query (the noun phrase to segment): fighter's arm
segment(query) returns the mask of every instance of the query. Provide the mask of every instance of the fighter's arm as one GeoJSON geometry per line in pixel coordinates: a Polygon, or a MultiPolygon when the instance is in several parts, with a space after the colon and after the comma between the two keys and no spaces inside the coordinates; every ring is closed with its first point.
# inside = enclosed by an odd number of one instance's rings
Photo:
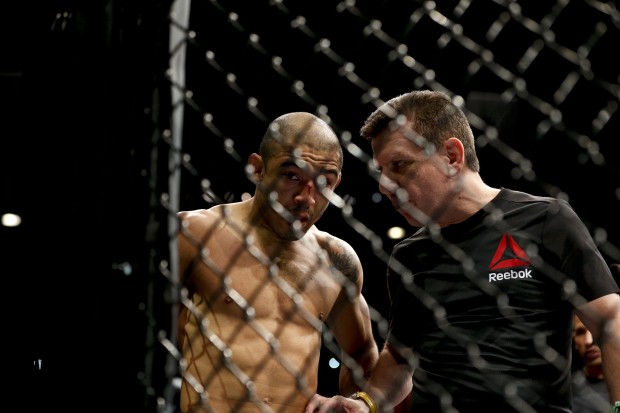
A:
{"type": "Polygon", "coordinates": [[[199,256],[201,247],[198,232],[204,233],[207,229],[205,226],[207,220],[198,211],[182,211],[177,214],[179,225],[177,234],[178,270],[179,282],[183,285],[187,284],[192,265],[199,256]]]}
{"type": "MultiPolygon", "coordinates": [[[[203,214],[197,211],[182,211],[177,214],[179,225],[176,239],[177,243],[178,261],[177,272],[178,270],[178,281],[181,287],[187,288],[189,297],[191,297],[193,290],[191,276],[191,272],[193,267],[200,258],[201,244],[198,233],[204,233],[207,229],[208,221],[203,214]]],[[[177,339],[178,337],[178,346],[182,349],[184,336],[184,320],[187,316],[188,308],[184,305],[180,305],[179,307],[177,339]]]]}
{"type": "Polygon", "coordinates": [[[341,394],[348,395],[361,388],[369,377],[378,359],[378,348],[373,336],[369,309],[364,297],[360,294],[354,300],[343,306],[328,319],[331,331],[339,345],[342,354],[341,358],[342,362],[339,377],[339,386],[341,394]]]}
{"type": "Polygon", "coordinates": [[[339,384],[341,394],[348,395],[361,388],[368,378],[378,359],[378,348],[373,335],[369,306],[361,292],[363,280],[363,272],[359,258],[350,245],[341,242],[331,245],[330,258],[339,275],[342,287],[335,304],[326,321],[340,348],[342,354],[339,384]]]}
{"type": "Polygon", "coordinates": [[[593,336],[600,348],[602,357],[604,374],[609,389],[611,402],[620,401],[620,395],[620,356],[620,295],[615,293],[606,295],[582,305],[576,308],[576,313],[593,336]]]}

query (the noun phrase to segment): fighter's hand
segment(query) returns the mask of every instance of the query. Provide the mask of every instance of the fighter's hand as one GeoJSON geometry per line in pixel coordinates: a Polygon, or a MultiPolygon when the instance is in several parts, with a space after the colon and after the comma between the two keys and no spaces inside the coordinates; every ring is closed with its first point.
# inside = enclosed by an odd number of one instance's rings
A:
{"type": "Polygon", "coordinates": [[[305,413],[369,413],[369,408],[363,401],[347,398],[339,395],[328,398],[315,394],[310,400],[306,407],[305,413]]]}

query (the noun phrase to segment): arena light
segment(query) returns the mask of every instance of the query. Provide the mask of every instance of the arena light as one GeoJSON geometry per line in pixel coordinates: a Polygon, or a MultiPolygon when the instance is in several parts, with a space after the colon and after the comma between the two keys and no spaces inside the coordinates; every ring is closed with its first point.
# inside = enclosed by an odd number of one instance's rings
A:
{"type": "Polygon", "coordinates": [[[398,239],[402,239],[404,238],[406,233],[404,229],[403,228],[398,226],[394,226],[394,227],[389,228],[387,232],[387,236],[391,239],[398,240],[398,239]]]}
{"type": "Polygon", "coordinates": [[[19,215],[11,213],[6,213],[2,215],[1,220],[2,225],[6,227],[16,227],[20,225],[21,223],[21,218],[19,215]]]}

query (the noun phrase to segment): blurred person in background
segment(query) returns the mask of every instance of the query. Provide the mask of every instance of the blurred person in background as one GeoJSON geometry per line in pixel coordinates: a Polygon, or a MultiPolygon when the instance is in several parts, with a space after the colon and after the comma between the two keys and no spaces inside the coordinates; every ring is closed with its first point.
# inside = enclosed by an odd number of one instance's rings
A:
{"type": "Polygon", "coordinates": [[[601,350],[595,342],[592,335],[576,314],[574,320],[573,337],[574,347],[583,367],[573,373],[572,383],[573,399],[573,413],[609,413],[611,410],[611,406],[608,388],[605,379],[601,356],[601,350]]]}
{"type": "MultiPolygon", "coordinates": [[[[594,340],[592,335],[577,315],[574,316],[573,337],[573,341],[576,359],[576,364],[581,367],[573,373],[572,383],[573,399],[573,413],[609,413],[611,409],[609,390],[605,380],[600,348],[594,340]]],[[[620,277],[620,264],[616,263],[609,266],[617,282],[620,277]]]]}

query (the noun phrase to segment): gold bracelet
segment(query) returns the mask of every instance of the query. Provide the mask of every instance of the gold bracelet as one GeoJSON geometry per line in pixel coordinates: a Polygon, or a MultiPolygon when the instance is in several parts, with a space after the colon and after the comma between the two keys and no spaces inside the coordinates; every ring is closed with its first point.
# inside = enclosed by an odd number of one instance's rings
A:
{"type": "Polygon", "coordinates": [[[358,391],[349,396],[350,399],[361,400],[369,407],[369,413],[376,413],[377,409],[377,407],[375,403],[371,397],[366,393],[361,391],[358,391]]]}

